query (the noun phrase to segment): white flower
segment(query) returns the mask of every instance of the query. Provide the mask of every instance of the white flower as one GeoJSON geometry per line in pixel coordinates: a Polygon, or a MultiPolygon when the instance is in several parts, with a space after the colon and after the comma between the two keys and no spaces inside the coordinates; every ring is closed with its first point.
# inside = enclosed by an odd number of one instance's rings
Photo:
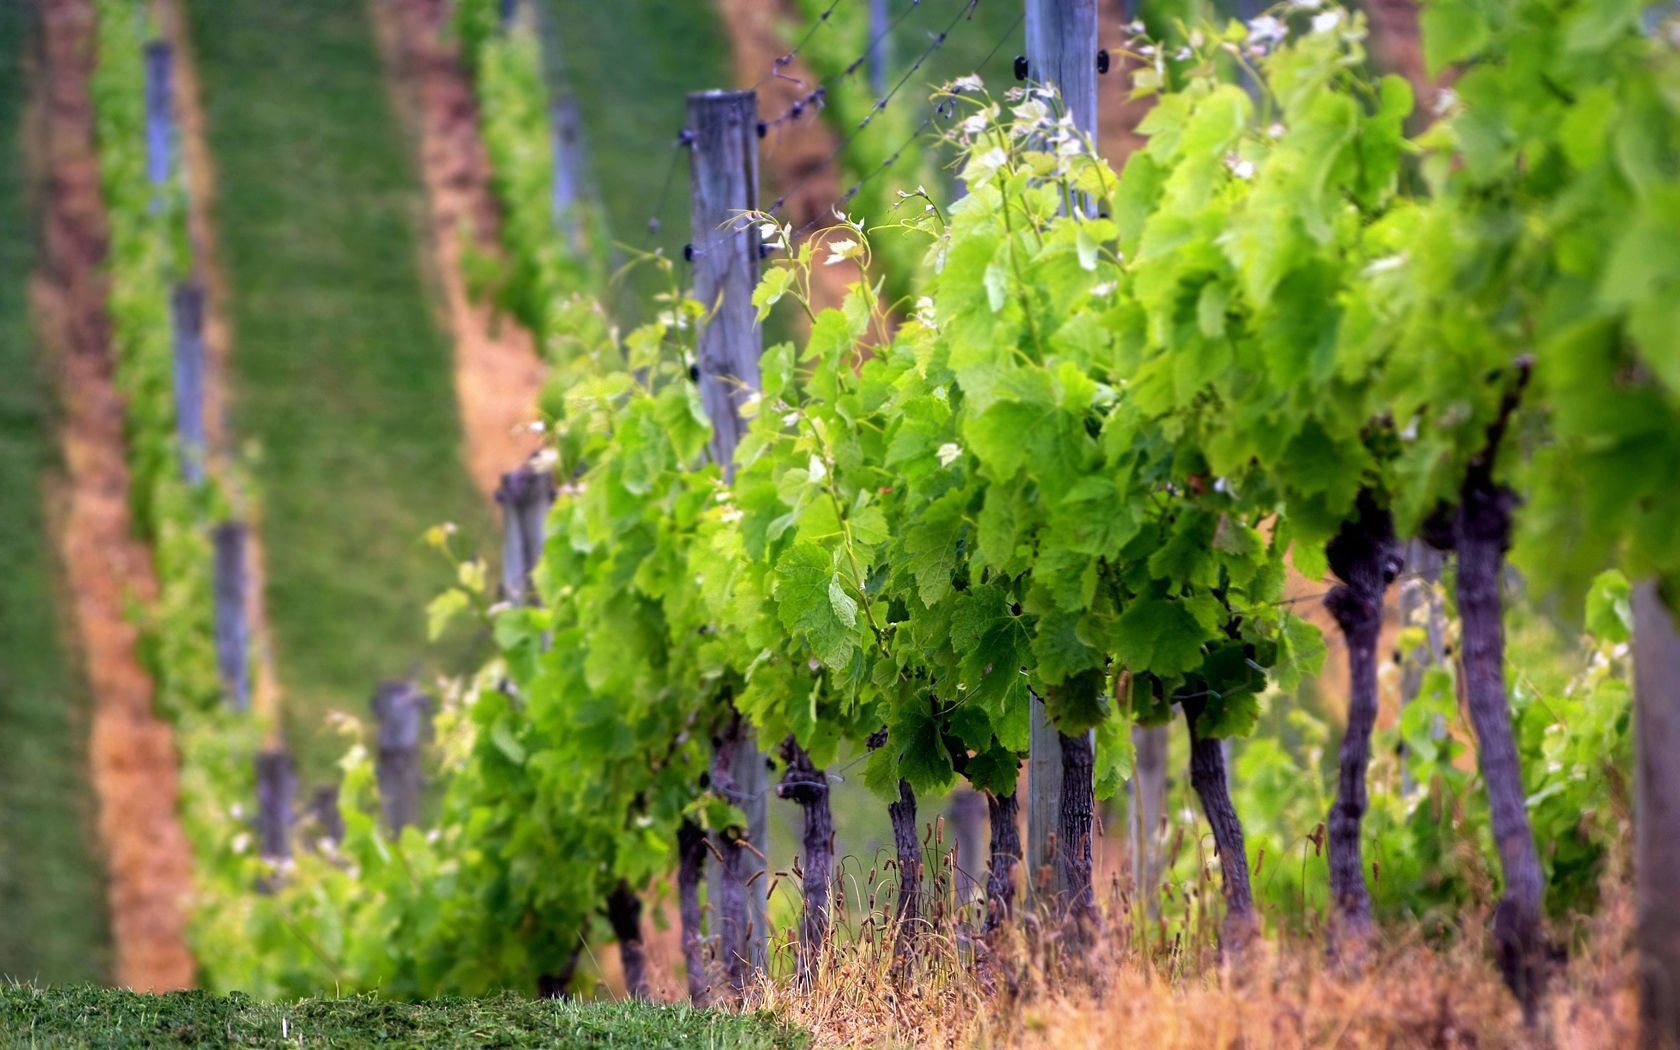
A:
{"type": "Polygon", "coordinates": [[[1247,41],[1252,44],[1264,44],[1284,40],[1287,34],[1287,28],[1281,20],[1271,15],[1262,15],[1247,22],[1248,31],[1247,41]]]}
{"type": "Polygon", "coordinates": [[[1289,9],[1295,11],[1311,11],[1318,10],[1322,5],[1322,0],[1289,0],[1288,5],[1289,9]]]}
{"type": "Polygon", "coordinates": [[[1255,167],[1252,162],[1233,153],[1228,155],[1225,159],[1225,164],[1235,178],[1245,180],[1250,179],[1254,175],[1255,167]]]}
{"type": "Polygon", "coordinates": [[[543,448],[531,457],[531,467],[539,472],[552,471],[558,465],[559,459],[558,452],[552,448],[543,448]]]}
{"type": "Polygon", "coordinates": [[[1117,288],[1117,282],[1109,281],[1111,282],[1104,282],[1094,286],[1090,289],[1090,294],[1094,297],[1102,298],[1112,294],[1117,288]]]}
{"type": "Polygon", "coordinates": [[[851,218],[836,207],[831,207],[831,211],[836,218],[840,223],[853,229],[861,235],[864,229],[862,220],[855,220],[851,218]]]}
{"type": "Polygon", "coordinates": [[[789,427],[796,426],[800,418],[798,411],[792,411],[782,416],[782,425],[789,427]]]}
{"type": "Polygon", "coordinates": [[[1404,254],[1396,254],[1377,259],[1366,266],[1364,270],[1364,276],[1372,276],[1395,270],[1403,266],[1406,260],[1404,254]]]}
{"type": "Polygon", "coordinates": [[[956,78],[950,84],[950,89],[954,92],[980,92],[985,88],[982,80],[977,74],[970,74],[956,78]]]}
{"type": "Polygon", "coordinates": [[[1030,97],[1014,108],[1012,112],[1018,121],[1034,126],[1050,123],[1051,115],[1049,107],[1037,97],[1030,97]]]}
{"type": "Polygon", "coordinates": [[[970,136],[978,135],[984,133],[989,123],[986,113],[982,112],[977,112],[965,118],[959,125],[961,132],[970,136]]]}
{"type": "Polygon", "coordinates": [[[937,318],[935,302],[930,296],[922,296],[917,301],[915,309],[915,320],[925,327],[932,329],[937,327],[937,318]]]}
{"type": "Polygon", "coordinates": [[[1156,48],[1152,45],[1144,45],[1137,49],[1138,55],[1145,57],[1150,57],[1156,54],[1156,48]]]}
{"type": "Polygon", "coordinates": [[[1287,130],[1283,124],[1274,122],[1267,129],[1267,136],[1275,140],[1281,139],[1287,130]]]}
{"type": "Polygon", "coordinates": [[[1335,29],[1340,23],[1342,15],[1341,10],[1333,9],[1314,16],[1311,21],[1312,33],[1324,33],[1335,29]]]}
{"type": "Polygon", "coordinates": [[[759,232],[761,243],[767,248],[779,250],[785,250],[792,235],[791,224],[779,227],[774,223],[766,222],[759,225],[759,232]]]}
{"type": "Polygon", "coordinates": [[[1140,19],[1133,21],[1126,26],[1127,30],[1134,34],[1141,34],[1145,32],[1147,28],[1144,22],[1140,19]]]}
{"type": "Polygon", "coordinates": [[[244,854],[249,849],[251,842],[251,835],[246,832],[241,832],[233,837],[230,843],[230,847],[235,854],[244,854]]]}
{"type": "Polygon", "coordinates": [[[847,238],[842,238],[829,241],[827,245],[830,253],[824,264],[828,266],[835,265],[856,257],[862,248],[858,241],[847,238]]]}
{"type": "Polygon", "coordinates": [[[1193,55],[1192,49],[1188,46],[1183,46],[1174,54],[1174,59],[1181,62],[1189,60],[1193,55]]]}
{"type": "Polygon", "coordinates": [[[720,520],[726,523],[732,524],[741,521],[745,514],[738,508],[730,507],[721,512],[720,516],[720,520]]]}
{"type": "Polygon", "coordinates": [[[936,451],[936,455],[942,467],[949,467],[962,456],[963,451],[960,445],[949,442],[941,445],[936,451]]]}
{"type": "Polygon", "coordinates": [[[545,422],[541,420],[536,420],[527,424],[527,428],[530,433],[537,434],[541,434],[546,432],[547,426],[545,422]]]}
{"type": "Polygon", "coordinates": [[[1457,106],[1459,99],[1454,90],[1448,86],[1438,90],[1433,108],[1434,114],[1438,116],[1443,115],[1457,106]]]}

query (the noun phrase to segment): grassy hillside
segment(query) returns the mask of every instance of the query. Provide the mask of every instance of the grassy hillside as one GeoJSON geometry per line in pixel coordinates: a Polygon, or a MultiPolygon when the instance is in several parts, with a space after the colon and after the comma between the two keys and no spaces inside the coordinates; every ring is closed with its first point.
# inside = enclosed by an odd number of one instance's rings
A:
{"type": "Polygon", "coordinates": [[[403,1004],[364,998],[306,1000],[294,1003],[262,1003],[243,996],[217,997],[198,992],[151,996],[95,988],[41,989],[0,987],[0,1046],[141,1048],[201,1046],[279,1047],[304,1045],[342,1047],[400,1046],[410,1048],[481,1046],[502,1047],[632,1048],[725,1047],[758,1050],[803,1047],[805,1039],[764,1016],[747,1016],[639,1003],[584,1003],[514,998],[438,1000],[424,1004],[403,1004]]]}
{"type": "Polygon", "coordinates": [[[230,285],[233,335],[232,426],[237,440],[257,442],[269,576],[268,599],[291,738],[318,772],[331,750],[321,742],[321,714],[327,707],[363,711],[377,679],[409,673],[424,664],[423,610],[448,568],[419,542],[426,527],[445,520],[481,521],[486,512],[465,475],[452,377],[452,350],[423,273],[420,180],[383,74],[367,5],[339,0],[191,0],[186,4],[218,182],[215,214],[230,285]]]}
{"type": "Polygon", "coordinates": [[[558,0],[545,0],[553,38],[559,42],[566,77],[577,95],[583,119],[589,174],[606,211],[613,238],[636,248],[660,246],[675,254],[689,238],[688,159],[672,146],[686,120],[685,94],[692,91],[732,86],[730,51],[709,1],[675,4],[664,0],[621,0],[608,4],[584,4],[558,0]],[[646,232],[650,216],[659,218],[662,233],[650,240],[646,232]]]}
{"type": "Polygon", "coordinates": [[[0,231],[0,408],[0,742],[0,974],[51,981],[92,980],[105,974],[107,945],[103,891],[93,832],[93,804],[86,780],[87,695],[74,666],[53,541],[47,530],[42,484],[58,463],[52,388],[29,318],[28,281],[36,259],[36,235],[31,228],[24,120],[26,58],[32,46],[34,5],[0,3],[0,231]]]}

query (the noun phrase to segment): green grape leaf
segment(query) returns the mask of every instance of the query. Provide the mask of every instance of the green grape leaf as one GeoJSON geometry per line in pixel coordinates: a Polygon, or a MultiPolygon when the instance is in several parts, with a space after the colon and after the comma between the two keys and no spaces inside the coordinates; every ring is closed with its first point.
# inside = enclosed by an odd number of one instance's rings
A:
{"type": "Polygon", "coordinates": [[[829,667],[839,668],[848,661],[857,645],[857,603],[846,592],[835,566],[833,554],[812,542],[800,541],[791,546],[777,561],[775,572],[779,619],[785,627],[805,639],[819,660],[829,667]]]}
{"type": "Polygon", "coordinates": [[[1202,647],[1208,636],[1202,626],[1182,602],[1161,598],[1142,598],[1132,602],[1114,625],[1112,643],[1113,653],[1120,666],[1136,673],[1145,672],[1164,677],[1182,675],[1198,668],[1203,660],[1202,647]]]}

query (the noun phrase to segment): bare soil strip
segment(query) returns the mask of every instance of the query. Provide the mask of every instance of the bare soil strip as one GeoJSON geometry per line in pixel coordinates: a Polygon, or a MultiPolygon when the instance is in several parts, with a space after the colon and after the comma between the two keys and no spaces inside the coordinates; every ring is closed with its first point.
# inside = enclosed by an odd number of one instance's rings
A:
{"type": "Polygon", "coordinates": [[[234,338],[228,318],[229,286],[220,260],[213,216],[217,183],[215,167],[206,141],[201,88],[180,0],[155,0],[154,9],[174,55],[175,110],[188,189],[188,232],[197,274],[205,289],[203,326],[208,358],[204,384],[206,437],[211,469],[247,520],[247,620],[253,642],[252,708],[263,721],[271,744],[278,743],[281,724],[281,692],[274,661],[265,597],[266,577],[259,502],[249,500],[239,491],[232,398],[228,387],[234,338]]]}
{"type": "Polygon", "coordinates": [[[530,433],[545,372],[529,332],[509,319],[494,317],[489,306],[472,302],[460,268],[465,243],[482,252],[496,252],[500,218],[490,182],[490,166],[479,133],[477,102],[452,42],[445,41],[446,6],[441,0],[375,0],[370,7],[399,110],[411,119],[419,139],[420,165],[429,207],[427,230],[431,263],[426,268],[442,290],[455,347],[455,386],[465,441],[468,472],[486,498],[493,495],[502,474],[515,468],[537,448],[541,440],[530,433]]]}
{"type": "Polygon", "coordinates": [[[43,0],[45,107],[41,161],[48,190],[44,228],[44,262],[32,285],[32,302],[57,367],[64,415],[61,434],[68,477],[68,505],[59,536],[93,700],[91,763],[106,861],[116,983],[141,990],[183,989],[194,984],[194,962],[185,940],[186,907],[191,888],[190,854],[176,815],[177,761],[170,728],[152,712],[153,684],[137,657],[138,632],[125,614],[128,603],[153,601],[157,588],[148,548],[132,536],[121,400],[114,386],[114,365],[101,269],[106,249],[106,222],[99,187],[88,79],[93,59],[94,13],[90,0],[43,0]]]}

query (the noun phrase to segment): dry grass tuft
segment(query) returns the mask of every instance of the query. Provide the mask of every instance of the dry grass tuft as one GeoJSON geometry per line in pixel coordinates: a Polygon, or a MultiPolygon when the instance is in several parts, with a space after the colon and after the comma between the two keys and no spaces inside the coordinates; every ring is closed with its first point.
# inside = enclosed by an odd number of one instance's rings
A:
{"type": "Polygon", "coordinates": [[[1294,938],[1258,942],[1240,957],[1215,962],[1213,954],[1176,947],[1146,953],[1134,949],[1126,931],[1104,930],[1077,954],[1029,926],[1027,935],[1000,947],[996,980],[977,971],[963,922],[934,923],[919,934],[924,956],[909,975],[896,966],[884,917],[839,944],[830,954],[823,978],[807,991],[781,979],[758,989],[752,1005],[768,1009],[811,1033],[816,1047],[1141,1047],[1194,1050],[1273,1047],[1618,1047],[1632,1045],[1635,1031],[1634,971],[1630,948],[1633,908],[1626,889],[1610,888],[1598,915],[1578,929],[1569,961],[1557,963],[1540,1030],[1524,1029],[1519,1009],[1494,970],[1476,917],[1466,918],[1464,935],[1447,947],[1430,947],[1413,931],[1389,930],[1358,973],[1340,972],[1326,960],[1321,942],[1294,938]]]}

